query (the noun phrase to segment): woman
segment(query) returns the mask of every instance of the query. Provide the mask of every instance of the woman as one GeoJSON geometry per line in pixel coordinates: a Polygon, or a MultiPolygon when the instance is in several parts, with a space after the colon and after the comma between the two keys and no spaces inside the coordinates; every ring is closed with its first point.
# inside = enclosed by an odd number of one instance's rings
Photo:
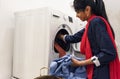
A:
{"type": "Polygon", "coordinates": [[[87,24],[85,28],[73,35],[59,35],[59,38],[63,39],[65,42],[69,43],[73,43],[80,42],[81,40],[81,45],[80,47],[81,53],[85,54],[86,58],[86,60],[81,61],[75,60],[77,59],[72,58],[73,65],[76,66],[86,66],[87,70],[87,78],[90,79],[120,79],[120,75],[119,77],[120,71],[120,66],[117,52],[115,42],[115,36],[112,28],[108,20],[105,9],[104,2],[101,0],[74,0],[74,4],[73,6],[76,12],[76,16],[81,20],[83,21],[87,21],[87,24]]]}

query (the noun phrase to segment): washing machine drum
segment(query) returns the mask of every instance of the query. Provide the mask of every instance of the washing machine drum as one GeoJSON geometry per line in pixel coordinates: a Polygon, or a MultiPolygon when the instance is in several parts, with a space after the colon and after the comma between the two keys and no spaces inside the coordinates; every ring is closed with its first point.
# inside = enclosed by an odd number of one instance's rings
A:
{"type": "MultiPolygon", "coordinates": [[[[59,34],[61,34],[65,35],[65,34],[69,35],[70,34],[66,31],[68,30],[62,29],[58,31],[55,38],[55,42],[58,43],[60,47],[66,51],[66,52],[69,51],[70,47],[70,43],[66,43],[62,40],[59,38],[57,38],[59,34]]],[[[54,47],[55,52],[58,53],[58,52],[54,47]]]]}

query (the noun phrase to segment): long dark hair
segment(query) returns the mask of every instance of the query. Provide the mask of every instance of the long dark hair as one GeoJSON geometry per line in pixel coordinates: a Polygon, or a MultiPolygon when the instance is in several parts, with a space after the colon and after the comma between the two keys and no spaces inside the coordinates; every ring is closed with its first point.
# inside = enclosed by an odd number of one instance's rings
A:
{"type": "MultiPolygon", "coordinates": [[[[91,8],[91,12],[96,15],[99,16],[100,16],[106,19],[110,25],[106,12],[105,7],[103,0],[74,0],[73,5],[74,8],[76,12],[81,10],[84,11],[86,7],[86,6],[90,6],[91,8]]],[[[111,24],[110,27],[112,31],[114,37],[115,39],[115,35],[112,27],[111,28],[111,24]]]]}

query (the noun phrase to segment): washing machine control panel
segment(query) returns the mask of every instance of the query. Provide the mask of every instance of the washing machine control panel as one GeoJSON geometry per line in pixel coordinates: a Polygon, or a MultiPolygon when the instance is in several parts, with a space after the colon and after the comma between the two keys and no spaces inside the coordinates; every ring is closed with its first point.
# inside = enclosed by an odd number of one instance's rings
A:
{"type": "Polygon", "coordinates": [[[73,18],[70,16],[64,16],[63,19],[66,21],[70,21],[68,22],[73,23],[73,18]]]}
{"type": "Polygon", "coordinates": [[[68,18],[69,22],[73,23],[73,18],[70,16],[68,16],[68,18]]]}

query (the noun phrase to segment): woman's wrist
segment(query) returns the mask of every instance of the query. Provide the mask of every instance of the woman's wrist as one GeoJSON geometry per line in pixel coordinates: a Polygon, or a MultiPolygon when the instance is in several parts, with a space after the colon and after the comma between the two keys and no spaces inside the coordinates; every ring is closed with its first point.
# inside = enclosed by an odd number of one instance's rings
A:
{"type": "Polygon", "coordinates": [[[86,59],[88,60],[83,60],[79,62],[79,65],[81,66],[90,65],[88,64],[92,64],[94,63],[90,60],[92,59],[86,59]]]}

